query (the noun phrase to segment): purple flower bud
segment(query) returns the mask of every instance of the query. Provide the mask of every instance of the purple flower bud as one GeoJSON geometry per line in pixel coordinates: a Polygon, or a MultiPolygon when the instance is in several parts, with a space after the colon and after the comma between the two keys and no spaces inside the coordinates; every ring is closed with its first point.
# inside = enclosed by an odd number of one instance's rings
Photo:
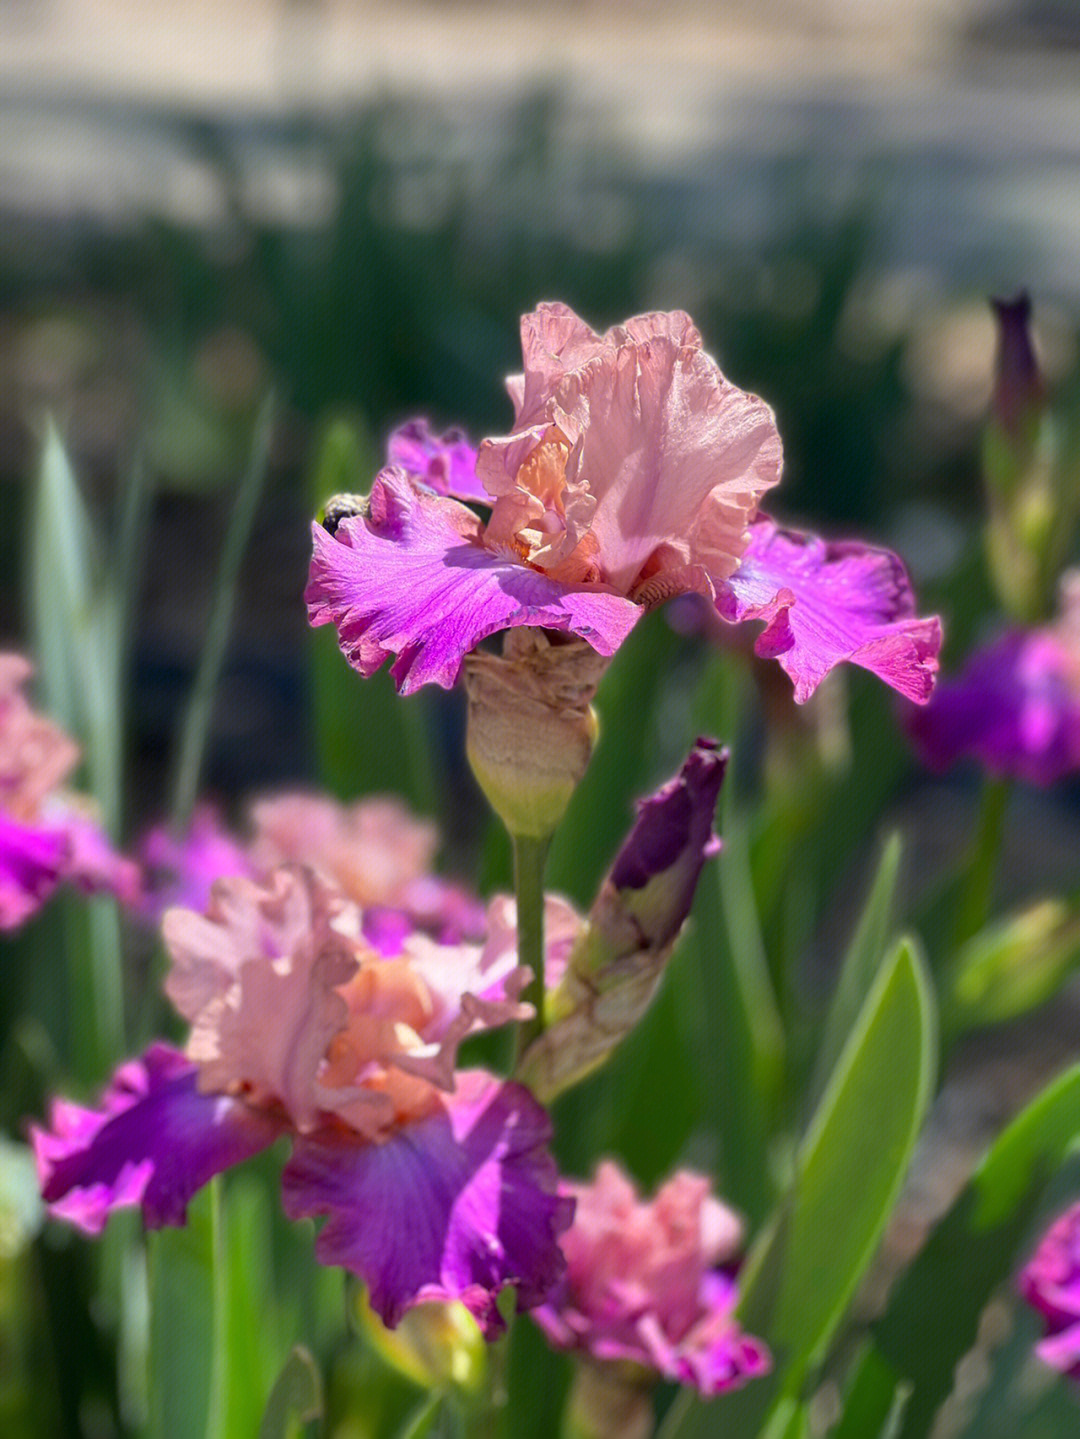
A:
{"type": "Polygon", "coordinates": [[[992,410],[994,417],[1007,432],[1014,435],[1041,405],[1044,397],[1044,387],[1031,336],[1031,299],[1025,290],[1011,300],[995,299],[991,301],[998,327],[992,410]]]}

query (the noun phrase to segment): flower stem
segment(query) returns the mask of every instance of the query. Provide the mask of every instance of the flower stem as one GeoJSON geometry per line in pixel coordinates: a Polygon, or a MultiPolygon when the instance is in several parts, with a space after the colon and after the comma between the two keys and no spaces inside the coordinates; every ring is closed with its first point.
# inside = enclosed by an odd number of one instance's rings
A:
{"type": "Polygon", "coordinates": [[[986,922],[989,915],[1004,829],[1005,817],[1013,785],[1008,779],[986,779],[983,786],[977,832],[961,887],[953,934],[954,945],[958,946],[978,932],[986,922]]]}
{"type": "Polygon", "coordinates": [[[216,1175],[209,1183],[210,1203],[211,1284],[212,1304],[211,1365],[205,1439],[220,1439],[224,1432],[226,1378],[229,1360],[227,1353],[228,1327],[228,1284],[223,1185],[222,1176],[216,1175]]]}
{"type": "Polygon", "coordinates": [[[519,1059],[544,1029],[544,872],[551,839],[514,835],[513,840],[515,890],[517,915],[518,963],[531,969],[533,976],[522,995],[523,1000],[533,1004],[536,1014],[519,1028],[517,1052],[519,1059]]]}

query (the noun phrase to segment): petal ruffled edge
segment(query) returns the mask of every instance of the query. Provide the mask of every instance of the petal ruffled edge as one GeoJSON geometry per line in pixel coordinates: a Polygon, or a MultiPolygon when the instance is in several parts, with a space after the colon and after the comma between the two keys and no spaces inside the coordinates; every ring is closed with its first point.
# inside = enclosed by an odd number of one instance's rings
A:
{"type": "Polygon", "coordinates": [[[556,1168],[547,1148],[551,1131],[547,1114],[523,1086],[498,1080],[480,1070],[460,1074],[455,1094],[429,1116],[398,1128],[383,1144],[356,1144],[332,1132],[300,1139],[283,1174],[284,1209],[292,1219],[328,1215],[316,1242],[317,1259],[356,1272],[369,1286],[371,1305],[390,1328],[414,1305],[433,1300],[463,1302],[490,1338],[504,1327],[496,1302],[503,1287],[515,1286],[519,1310],[539,1304],[562,1275],[565,1263],[557,1241],[572,1219],[573,1201],[558,1193],[556,1168]]]}
{"type": "Polygon", "coordinates": [[[65,832],[23,824],[0,812],[0,930],[13,930],[25,922],[46,902],[61,880],[69,850],[68,838],[65,832]]]}
{"type": "Polygon", "coordinates": [[[735,573],[718,587],[717,608],[722,618],[733,623],[745,620],[764,620],[766,627],[757,637],[754,651],[763,658],[776,658],[794,683],[796,703],[804,703],[829,671],[843,661],[858,664],[916,703],[927,703],[933,688],[942,636],[938,617],[916,618],[910,584],[902,562],[893,553],[854,542],[826,542],[815,536],[781,529],[772,520],[760,519],[750,526],[750,542],[735,573]]]}
{"type": "Polygon", "coordinates": [[[214,1175],[264,1149],[282,1133],[280,1123],[229,1096],[198,1093],[195,1066],[173,1047],[155,1042],[143,1055],[120,1066],[95,1111],[61,1100],[53,1102],[49,1130],[31,1126],[31,1139],[37,1162],[42,1195],[52,1213],[90,1234],[100,1233],[114,1208],[140,1206],[145,1224],[152,1228],[185,1223],[187,1202],[214,1175]]]}
{"type": "Polygon", "coordinates": [[[613,655],[643,613],[635,603],[606,589],[571,589],[526,566],[492,553],[479,542],[477,517],[457,502],[425,494],[400,470],[383,471],[374,484],[366,514],[342,519],[332,535],[316,523],[313,527],[314,553],[305,597],[312,625],[335,623],[343,653],[353,667],[370,677],[390,655],[397,655],[391,671],[400,693],[408,694],[428,682],[452,688],[465,655],[489,634],[525,624],[576,634],[603,655],[613,655]]]}

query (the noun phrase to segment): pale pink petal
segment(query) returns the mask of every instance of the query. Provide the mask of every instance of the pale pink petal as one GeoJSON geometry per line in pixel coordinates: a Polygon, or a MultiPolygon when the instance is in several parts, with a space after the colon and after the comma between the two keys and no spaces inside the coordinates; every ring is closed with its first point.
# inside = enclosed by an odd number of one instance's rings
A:
{"type": "Polygon", "coordinates": [[[18,820],[33,821],[43,801],[73,770],[79,758],[79,747],[53,722],[32,709],[22,690],[32,674],[32,667],[22,655],[6,653],[0,656],[0,808],[18,820]]]}
{"type": "Polygon", "coordinates": [[[751,527],[751,540],[738,569],[718,590],[717,609],[727,621],[760,620],[767,625],[754,644],[759,656],[777,659],[795,684],[795,701],[803,703],[833,666],[845,660],[866,668],[911,700],[925,704],[933,687],[941,641],[940,620],[917,618],[907,574],[895,554],[856,543],[829,543],[812,536],[779,529],[771,520],[761,519],[751,527]]]}
{"type": "Polygon", "coordinates": [[[100,1233],[113,1209],[138,1205],[148,1227],[183,1224],[188,1201],[211,1177],[270,1145],[282,1131],[278,1123],[231,1097],[198,1093],[195,1067],[175,1049],[155,1043],[141,1058],[129,1061],[118,1070],[96,1111],[58,1100],[53,1106],[50,1130],[31,1129],[43,1196],[54,1215],[67,1220],[90,1234],[100,1233]]]}
{"type": "Polygon", "coordinates": [[[507,387],[515,407],[515,430],[537,423],[544,416],[547,400],[558,381],[568,372],[587,362],[604,342],[598,334],[562,302],[544,302],[522,317],[520,326],[524,372],[522,376],[508,378],[507,387]]]}
{"type": "Polygon", "coordinates": [[[299,1140],[284,1173],[284,1206],[290,1217],[329,1216],[315,1244],[319,1261],[349,1268],[367,1283],[373,1308],[391,1328],[411,1306],[430,1300],[463,1301],[490,1336],[503,1327],[495,1302],[502,1289],[513,1284],[521,1310],[539,1304],[564,1268],[556,1237],[568,1224],[573,1206],[556,1193],[556,1172],[547,1148],[551,1122],[525,1089],[477,1071],[460,1075],[457,1092],[433,1113],[398,1128],[383,1144],[355,1145],[330,1133],[299,1140]]]}
{"type": "Polygon", "coordinates": [[[344,905],[308,871],[279,870],[264,887],[239,878],[219,882],[205,920],[173,909],[166,917],[165,937],[175,965],[166,986],[171,999],[194,1021],[186,1052],[198,1065],[200,1090],[225,1092],[241,1087],[261,1100],[280,1103],[300,1130],[313,1126],[320,1105],[319,1068],[332,1039],[346,1027],[349,1009],[339,989],[359,967],[357,943],[335,928],[344,905]]]}
{"type": "Polygon", "coordinates": [[[400,472],[383,471],[373,488],[368,515],[342,520],[334,535],[314,525],[314,555],[306,597],[312,624],[335,623],[345,657],[364,675],[373,674],[391,654],[399,656],[391,669],[401,694],[408,694],[426,682],[452,687],[465,655],[490,633],[522,624],[575,633],[603,655],[613,654],[641,615],[640,607],[609,591],[578,589],[562,585],[517,562],[490,554],[478,542],[476,517],[455,502],[424,495],[400,472]]]}

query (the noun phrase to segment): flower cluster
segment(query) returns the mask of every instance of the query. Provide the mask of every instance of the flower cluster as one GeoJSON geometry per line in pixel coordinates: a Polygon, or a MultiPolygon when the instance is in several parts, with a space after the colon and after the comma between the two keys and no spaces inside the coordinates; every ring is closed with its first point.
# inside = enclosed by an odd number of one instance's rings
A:
{"type": "Polygon", "coordinates": [[[32,916],[62,882],[72,883],[85,893],[110,892],[130,905],[138,899],[140,879],[138,866],[116,854],[91,812],[88,801],[60,789],[79,761],[79,748],[58,726],[32,709],[23,692],[33,670],[20,654],[0,654],[0,929],[13,929],[32,916]]]}

